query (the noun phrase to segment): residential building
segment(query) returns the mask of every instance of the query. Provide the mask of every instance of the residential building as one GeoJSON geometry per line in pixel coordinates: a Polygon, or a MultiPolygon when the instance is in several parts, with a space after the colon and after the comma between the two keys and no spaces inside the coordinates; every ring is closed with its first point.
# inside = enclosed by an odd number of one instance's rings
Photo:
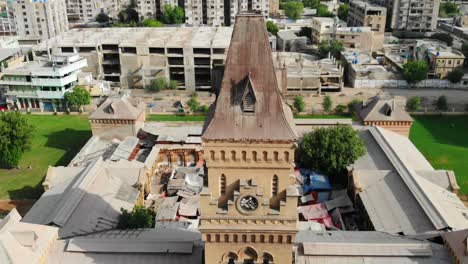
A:
{"type": "Polygon", "coordinates": [[[107,98],[89,117],[89,119],[93,136],[97,136],[105,140],[111,140],[115,138],[121,140],[128,136],[136,136],[141,128],[143,127],[146,115],[145,110],[146,105],[138,99],[132,98],[126,95],[122,96],[107,98]]]}
{"type": "Polygon", "coordinates": [[[67,13],[68,21],[72,23],[86,23],[94,21],[97,15],[102,12],[106,14],[111,17],[116,18],[118,14],[124,7],[130,1],[112,0],[66,0],[67,13]]]}
{"type": "Polygon", "coordinates": [[[349,5],[350,7],[347,19],[348,26],[353,27],[370,27],[372,31],[385,32],[386,20],[386,8],[384,7],[373,5],[369,3],[358,0],[353,0],[355,1],[351,1],[349,5]]]}
{"type": "MultiPolygon", "coordinates": [[[[270,0],[216,0],[209,3],[204,0],[190,0],[185,2],[186,24],[197,26],[201,25],[218,26],[232,26],[234,23],[236,15],[242,12],[249,11],[259,12],[267,19],[270,12],[270,0]]],[[[275,3],[278,7],[280,5],[275,3]]]]}
{"type": "Polygon", "coordinates": [[[371,0],[370,2],[387,8],[387,20],[386,25],[388,30],[391,30],[395,33],[422,33],[432,31],[436,28],[440,3],[440,0],[422,0],[418,1],[402,0],[371,0]]]}
{"type": "Polygon", "coordinates": [[[16,35],[16,29],[15,24],[13,18],[13,13],[8,9],[8,5],[4,2],[0,2],[0,36],[7,36],[16,35]]]}
{"type": "Polygon", "coordinates": [[[413,58],[416,60],[423,60],[427,62],[430,68],[429,71],[429,76],[441,79],[444,79],[447,75],[450,72],[456,68],[462,67],[464,63],[465,57],[460,51],[455,50],[441,42],[436,40],[417,40],[415,47],[413,51],[413,58]]]}
{"type": "Polygon", "coordinates": [[[375,97],[368,100],[368,102],[364,102],[360,105],[356,106],[357,114],[359,118],[365,126],[379,126],[404,136],[409,137],[411,126],[413,122],[413,118],[405,111],[404,107],[399,105],[394,98],[379,96],[375,97]]]}
{"type": "MultiPolygon", "coordinates": [[[[136,1],[137,5],[136,8],[141,19],[147,19],[151,18],[153,19],[157,18],[157,19],[161,18],[164,12],[164,5],[178,6],[178,1],[176,0],[140,0],[136,1]]],[[[187,9],[185,12],[187,13],[187,9]]]]}
{"type": "Polygon", "coordinates": [[[283,52],[273,52],[273,60],[277,74],[278,84],[283,95],[290,94],[301,94],[309,92],[321,92],[322,90],[331,91],[340,91],[343,87],[343,72],[344,68],[340,66],[339,62],[332,57],[318,60],[311,55],[301,53],[283,52]]]}
{"type": "Polygon", "coordinates": [[[291,30],[280,30],[277,34],[277,50],[282,51],[299,52],[303,50],[307,44],[308,38],[304,36],[298,36],[295,31],[291,30]]]}
{"type": "Polygon", "coordinates": [[[211,91],[213,84],[222,71],[232,31],[231,27],[164,27],[162,28],[93,28],[75,29],[33,47],[33,52],[36,58],[64,52],[71,53],[77,53],[88,60],[88,66],[83,71],[92,73],[94,79],[110,81],[114,86],[118,86],[123,89],[136,88],[143,88],[151,83],[154,78],[161,77],[177,81],[179,89],[202,91],[211,91]]]}
{"type": "Polygon", "coordinates": [[[314,43],[319,43],[325,40],[331,39],[330,38],[334,31],[338,26],[335,19],[327,17],[313,17],[312,20],[311,24],[312,34],[311,38],[314,43]]]}
{"type": "Polygon", "coordinates": [[[263,16],[248,13],[237,16],[222,84],[214,107],[206,120],[202,138],[208,175],[207,183],[200,194],[201,214],[200,230],[205,244],[205,260],[206,264],[242,262],[249,263],[292,263],[292,244],[296,235],[298,190],[296,185],[291,185],[290,176],[294,169],[293,164],[296,141],[292,112],[282,99],[277,82],[263,16]]]}
{"type": "Polygon", "coordinates": [[[440,231],[461,230],[468,228],[466,217],[468,210],[457,195],[459,188],[453,171],[441,170],[435,170],[407,137],[377,126],[373,126],[360,132],[360,136],[363,140],[367,150],[366,154],[358,159],[349,169],[349,190],[353,195],[356,207],[360,212],[359,230],[379,231],[390,234],[411,235],[440,231]]]}
{"type": "Polygon", "coordinates": [[[355,49],[364,52],[371,52],[383,49],[384,37],[384,32],[378,32],[374,31],[369,27],[341,27],[337,28],[333,36],[335,40],[342,42],[345,48],[355,49]]]}
{"type": "Polygon", "coordinates": [[[67,10],[65,0],[47,0],[38,2],[33,0],[12,0],[8,2],[8,9],[12,12],[17,34],[18,36],[31,38],[48,39],[58,35],[68,30],[67,10]]]}
{"type": "Polygon", "coordinates": [[[14,68],[10,68],[4,69],[0,82],[0,89],[6,89],[6,101],[10,109],[28,109],[32,111],[53,111],[57,109],[64,109],[65,106],[63,101],[65,93],[72,90],[77,81],[77,73],[81,71],[87,64],[86,60],[77,55],[63,54],[61,55],[52,56],[50,60],[44,61],[36,61],[26,62],[14,68]]]}

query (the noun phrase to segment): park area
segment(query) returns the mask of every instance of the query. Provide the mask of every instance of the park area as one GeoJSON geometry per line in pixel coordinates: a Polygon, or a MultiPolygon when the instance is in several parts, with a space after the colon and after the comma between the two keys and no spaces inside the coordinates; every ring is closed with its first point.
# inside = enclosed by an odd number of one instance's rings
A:
{"type": "Polygon", "coordinates": [[[414,120],[410,134],[410,139],[429,161],[435,169],[447,169],[455,172],[462,195],[468,195],[468,138],[467,134],[468,130],[468,116],[438,116],[413,116],[414,120]]]}
{"type": "Polygon", "coordinates": [[[0,169],[0,199],[10,199],[14,200],[25,199],[37,199],[42,193],[42,182],[46,174],[48,166],[66,166],[91,136],[90,128],[87,116],[56,116],[34,115],[27,115],[28,120],[35,128],[31,150],[25,153],[20,163],[19,168],[9,169],[0,169]]]}

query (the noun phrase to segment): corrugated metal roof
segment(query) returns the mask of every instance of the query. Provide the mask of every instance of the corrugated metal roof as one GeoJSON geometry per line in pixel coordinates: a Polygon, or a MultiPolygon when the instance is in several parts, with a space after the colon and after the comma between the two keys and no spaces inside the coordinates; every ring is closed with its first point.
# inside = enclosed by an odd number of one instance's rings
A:
{"type": "Polygon", "coordinates": [[[204,133],[201,139],[208,140],[216,140],[220,139],[233,140],[256,140],[265,141],[276,140],[295,141],[296,137],[291,109],[283,103],[279,90],[272,58],[271,50],[263,16],[254,14],[237,15],[226,64],[222,83],[215,107],[211,107],[211,112],[206,120],[204,133]],[[255,96],[254,111],[246,113],[242,109],[242,102],[245,95],[246,89],[253,89],[255,96]]]}

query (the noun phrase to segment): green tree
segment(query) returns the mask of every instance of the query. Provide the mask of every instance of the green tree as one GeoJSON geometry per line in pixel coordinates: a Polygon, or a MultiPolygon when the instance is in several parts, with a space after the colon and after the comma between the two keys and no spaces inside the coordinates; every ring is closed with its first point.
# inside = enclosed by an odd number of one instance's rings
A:
{"type": "Polygon", "coordinates": [[[431,38],[434,39],[439,40],[446,43],[448,46],[452,46],[453,44],[453,38],[450,34],[444,33],[435,33],[431,35],[431,38]]]}
{"type": "Polygon", "coordinates": [[[350,103],[349,102],[347,106],[348,108],[348,112],[353,115],[355,114],[356,110],[359,105],[362,105],[362,100],[357,99],[353,99],[350,103]]]}
{"type": "Polygon", "coordinates": [[[199,110],[201,105],[196,94],[193,94],[189,100],[188,100],[187,104],[192,112],[195,112],[199,110]]]}
{"type": "Polygon", "coordinates": [[[68,105],[76,107],[80,109],[80,111],[82,106],[87,105],[91,103],[91,95],[89,91],[84,87],[80,86],[76,86],[73,90],[74,91],[65,93],[64,98],[68,105]]]}
{"type": "Polygon", "coordinates": [[[300,159],[302,166],[310,168],[317,171],[331,175],[341,174],[347,169],[345,168],[355,162],[359,157],[363,156],[366,152],[364,144],[357,131],[353,129],[350,125],[342,125],[326,128],[319,128],[304,135],[299,147],[300,159]]]}
{"type": "MultiPolygon", "coordinates": [[[[461,51],[466,58],[468,58],[468,44],[467,42],[463,42],[461,49],[461,51]]],[[[465,66],[468,65],[468,60],[466,59],[465,58],[464,64],[465,66]]]]}
{"type": "Polygon", "coordinates": [[[461,69],[457,68],[448,73],[446,78],[451,82],[454,83],[459,83],[462,79],[464,75],[464,71],[461,69]]]}
{"type": "Polygon", "coordinates": [[[340,115],[343,115],[347,109],[347,106],[342,104],[338,104],[335,108],[335,112],[340,115]]]}
{"type": "Polygon", "coordinates": [[[344,50],[344,47],[342,42],[335,40],[323,40],[319,45],[318,50],[321,57],[324,58],[328,57],[329,52],[332,56],[337,57],[340,53],[340,52],[344,50]]]}
{"type": "Polygon", "coordinates": [[[136,6],[130,4],[123,10],[121,10],[118,14],[118,18],[120,23],[125,24],[135,23],[135,27],[139,20],[139,15],[137,11],[135,9],[136,6]]]}
{"type": "Polygon", "coordinates": [[[408,110],[409,111],[414,112],[418,110],[420,108],[421,104],[421,98],[417,96],[414,96],[409,98],[406,103],[406,107],[408,110]]]}
{"type": "Polygon", "coordinates": [[[330,96],[325,96],[322,103],[323,108],[325,112],[330,112],[332,108],[332,100],[330,96]]]}
{"type": "Polygon", "coordinates": [[[34,128],[29,123],[26,117],[18,112],[8,112],[4,113],[0,113],[0,166],[3,167],[9,168],[18,166],[24,152],[30,150],[34,128]]]}
{"type": "Polygon", "coordinates": [[[160,21],[153,19],[145,19],[142,24],[143,24],[144,27],[162,27],[163,25],[160,21]]]}
{"type": "Polygon", "coordinates": [[[131,211],[121,208],[121,213],[117,227],[119,229],[128,229],[149,228],[153,228],[155,223],[154,219],[155,215],[153,211],[142,206],[135,206],[131,211]]]}
{"type": "Polygon", "coordinates": [[[158,77],[152,80],[151,81],[150,85],[146,86],[146,89],[151,92],[158,92],[162,90],[165,90],[168,84],[166,78],[162,77],[158,77]]]}
{"type": "Polygon", "coordinates": [[[168,82],[167,89],[172,90],[178,89],[177,88],[177,81],[173,80],[171,80],[168,82]]]}
{"type": "Polygon", "coordinates": [[[334,14],[329,11],[327,6],[323,4],[320,4],[316,6],[316,17],[334,17],[334,14]]]}
{"type": "Polygon", "coordinates": [[[164,6],[164,10],[162,19],[165,24],[181,24],[185,23],[185,18],[184,9],[180,7],[167,4],[165,5],[164,6]]]}
{"type": "Polygon", "coordinates": [[[209,106],[207,105],[203,105],[199,107],[198,111],[203,113],[207,113],[209,110],[209,106]]]}
{"type": "Polygon", "coordinates": [[[108,23],[110,21],[110,17],[101,10],[101,11],[96,17],[96,22],[103,23],[108,23]]]}
{"type": "Polygon", "coordinates": [[[277,24],[272,21],[270,21],[270,20],[266,22],[266,27],[268,32],[271,33],[271,34],[276,36],[279,30],[278,26],[277,25],[277,24]]]}
{"type": "Polygon", "coordinates": [[[294,99],[293,105],[297,112],[304,112],[305,108],[305,103],[303,97],[301,95],[297,95],[294,99]]]}
{"type": "Polygon", "coordinates": [[[424,61],[411,61],[406,63],[403,66],[403,75],[406,81],[407,79],[408,83],[416,83],[418,82],[426,79],[429,68],[426,62],[424,61]]]}
{"type": "Polygon", "coordinates": [[[288,18],[296,20],[300,18],[303,14],[304,10],[303,2],[289,1],[284,4],[283,5],[283,9],[284,7],[285,14],[288,18]]]}
{"type": "Polygon", "coordinates": [[[447,3],[442,3],[440,4],[439,13],[439,17],[444,18],[454,17],[460,14],[459,6],[455,3],[449,2],[445,2],[447,3]]]}
{"type": "Polygon", "coordinates": [[[349,4],[341,4],[338,9],[337,13],[339,18],[344,21],[347,21],[347,18],[350,7],[349,4]]]}
{"type": "Polygon", "coordinates": [[[448,101],[446,96],[444,95],[441,96],[437,98],[435,105],[436,105],[436,109],[442,112],[447,111],[448,109],[448,101]]]}

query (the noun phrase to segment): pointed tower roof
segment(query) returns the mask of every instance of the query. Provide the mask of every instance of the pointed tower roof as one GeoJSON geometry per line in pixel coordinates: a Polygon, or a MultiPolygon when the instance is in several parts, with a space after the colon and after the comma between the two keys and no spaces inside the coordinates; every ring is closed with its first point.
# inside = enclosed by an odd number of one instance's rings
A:
{"type": "Polygon", "coordinates": [[[296,141],[296,136],[292,113],[290,109],[283,101],[279,90],[272,58],[271,50],[263,16],[256,14],[243,14],[237,16],[226,62],[224,75],[220,91],[214,107],[213,106],[205,124],[202,140],[265,141],[296,141]]]}

